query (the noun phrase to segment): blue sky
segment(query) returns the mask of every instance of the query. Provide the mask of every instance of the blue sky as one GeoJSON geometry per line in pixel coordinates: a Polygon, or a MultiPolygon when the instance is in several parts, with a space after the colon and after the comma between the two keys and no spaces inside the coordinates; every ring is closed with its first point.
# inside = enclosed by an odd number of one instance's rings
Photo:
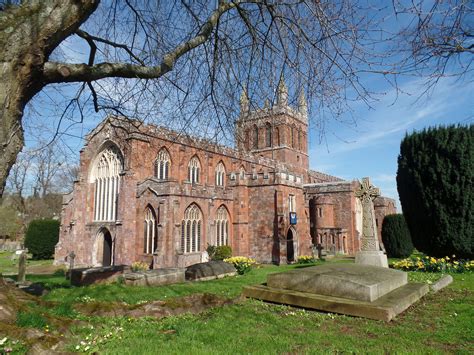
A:
{"type": "Polygon", "coordinates": [[[354,114],[358,126],[347,127],[334,121],[329,123],[325,135],[325,142],[320,143],[314,130],[310,137],[310,164],[313,169],[323,171],[350,180],[369,176],[374,184],[381,188],[383,195],[396,199],[400,211],[396,183],[397,159],[399,152],[400,143],[406,133],[432,126],[451,124],[472,124],[474,120],[474,81],[460,81],[453,78],[443,78],[429,96],[419,97],[424,88],[424,81],[420,79],[406,80],[399,88],[404,93],[397,95],[395,88],[387,89],[386,93],[379,101],[374,103],[370,109],[363,104],[354,105],[354,114]]]}

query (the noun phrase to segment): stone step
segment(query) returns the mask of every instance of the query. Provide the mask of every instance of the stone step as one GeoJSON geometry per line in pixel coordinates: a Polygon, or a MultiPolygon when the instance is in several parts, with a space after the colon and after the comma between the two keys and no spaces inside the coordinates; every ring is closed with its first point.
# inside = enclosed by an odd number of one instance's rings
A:
{"type": "Polygon", "coordinates": [[[354,264],[328,264],[311,267],[295,269],[289,271],[271,274],[267,275],[267,283],[268,287],[280,289],[285,289],[297,291],[364,301],[372,302],[395,289],[404,285],[407,283],[407,274],[402,271],[373,266],[354,264]]]}
{"type": "Polygon", "coordinates": [[[283,289],[272,288],[265,285],[249,286],[245,287],[243,291],[243,296],[270,302],[329,312],[361,317],[378,320],[389,321],[405,310],[429,291],[428,285],[420,283],[409,283],[392,291],[372,302],[363,301],[324,295],[298,291],[283,289]]]}

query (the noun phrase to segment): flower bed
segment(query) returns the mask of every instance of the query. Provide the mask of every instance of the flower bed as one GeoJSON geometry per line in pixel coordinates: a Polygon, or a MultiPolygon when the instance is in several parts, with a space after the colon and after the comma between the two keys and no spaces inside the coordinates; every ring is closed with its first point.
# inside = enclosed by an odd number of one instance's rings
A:
{"type": "Polygon", "coordinates": [[[224,263],[225,262],[233,264],[239,274],[242,275],[246,273],[251,270],[252,266],[256,265],[256,261],[253,259],[241,256],[237,256],[225,259],[224,258],[224,263]]]}
{"type": "Polygon", "coordinates": [[[314,263],[317,261],[312,256],[308,256],[304,255],[298,257],[296,263],[299,264],[309,264],[314,263]]]}
{"type": "Polygon", "coordinates": [[[442,258],[436,258],[428,256],[417,257],[413,256],[393,263],[391,266],[396,269],[407,271],[443,272],[462,273],[474,270],[474,260],[456,260],[454,255],[451,257],[447,256],[442,258]]]}

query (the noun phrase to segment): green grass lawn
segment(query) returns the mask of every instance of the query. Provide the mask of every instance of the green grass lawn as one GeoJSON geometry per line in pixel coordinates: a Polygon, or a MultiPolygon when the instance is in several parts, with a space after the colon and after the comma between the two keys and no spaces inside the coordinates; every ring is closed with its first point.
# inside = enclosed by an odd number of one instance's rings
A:
{"type": "MultiPolygon", "coordinates": [[[[16,275],[18,272],[18,258],[12,258],[15,253],[11,252],[0,252],[0,272],[4,275],[16,275]]],[[[30,257],[27,261],[27,270],[31,270],[46,271],[50,270],[53,263],[53,259],[45,260],[33,260],[32,261],[30,257]]]]}
{"type": "MultiPolygon", "coordinates": [[[[186,314],[158,320],[150,318],[106,317],[87,316],[74,310],[74,305],[85,301],[105,306],[118,302],[133,304],[154,300],[166,300],[195,293],[210,293],[229,298],[238,298],[244,286],[265,282],[267,273],[289,270],[298,266],[266,266],[253,270],[247,275],[212,281],[188,283],[158,287],[134,287],[117,284],[82,287],[70,287],[64,278],[40,275],[28,276],[30,280],[44,283],[52,291],[42,298],[45,304],[32,307],[19,315],[17,325],[21,327],[36,327],[65,339],[64,345],[68,351],[80,351],[116,354],[138,354],[173,353],[199,354],[220,353],[337,353],[341,352],[372,353],[474,353],[474,273],[454,274],[455,283],[435,294],[429,294],[390,323],[306,310],[245,299],[238,299],[236,303],[211,309],[199,314],[186,314]],[[66,327],[60,324],[71,324],[66,327]]],[[[433,282],[440,278],[439,274],[409,272],[411,281],[433,282]]],[[[28,346],[19,344],[15,348],[20,352],[26,351],[28,346]]]]}

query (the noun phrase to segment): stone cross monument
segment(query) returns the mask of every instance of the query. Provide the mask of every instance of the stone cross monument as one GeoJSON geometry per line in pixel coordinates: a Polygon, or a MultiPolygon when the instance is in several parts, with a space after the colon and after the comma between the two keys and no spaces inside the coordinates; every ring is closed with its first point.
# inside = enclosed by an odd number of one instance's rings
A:
{"type": "Polygon", "coordinates": [[[380,250],[375,219],[373,200],[380,195],[379,189],[371,185],[369,178],[367,177],[362,179],[362,182],[359,188],[355,193],[355,196],[361,200],[363,225],[362,229],[361,246],[360,251],[356,253],[355,262],[359,264],[373,265],[375,266],[388,267],[387,256],[380,250]]]}

